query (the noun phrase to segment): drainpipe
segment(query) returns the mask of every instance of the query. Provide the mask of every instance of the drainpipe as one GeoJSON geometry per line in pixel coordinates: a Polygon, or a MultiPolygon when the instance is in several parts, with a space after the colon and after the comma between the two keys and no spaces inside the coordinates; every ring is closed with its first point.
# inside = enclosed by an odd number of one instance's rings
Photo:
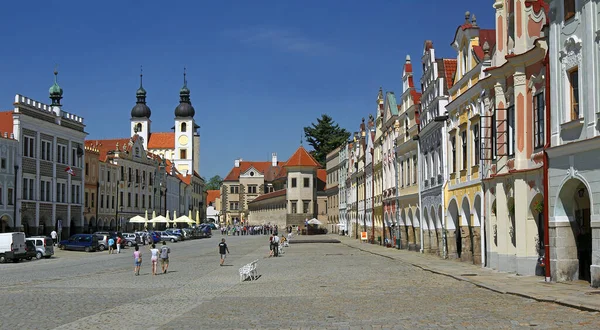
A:
{"type": "Polygon", "coordinates": [[[549,158],[546,150],[550,147],[550,103],[550,79],[549,54],[548,50],[546,56],[543,62],[546,68],[545,87],[545,144],[543,148],[544,161],[543,164],[543,180],[544,202],[544,208],[543,212],[544,222],[544,236],[545,258],[545,282],[551,282],[550,256],[549,235],[549,158]]]}

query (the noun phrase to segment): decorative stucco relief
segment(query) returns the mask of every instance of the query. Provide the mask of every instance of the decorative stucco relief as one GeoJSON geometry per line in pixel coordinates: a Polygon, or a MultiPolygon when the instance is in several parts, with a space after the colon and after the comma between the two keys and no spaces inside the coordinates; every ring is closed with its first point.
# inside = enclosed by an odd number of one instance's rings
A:
{"type": "Polygon", "coordinates": [[[534,94],[536,94],[539,90],[543,90],[544,88],[543,84],[545,81],[545,67],[542,67],[539,73],[535,75],[531,75],[529,81],[528,85],[528,89],[534,94]]]}
{"type": "Polygon", "coordinates": [[[562,74],[564,75],[566,71],[572,68],[580,65],[582,60],[582,42],[577,36],[573,35],[566,39],[564,43],[564,48],[559,53],[559,57],[562,64],[563,71],[562,74]]]}

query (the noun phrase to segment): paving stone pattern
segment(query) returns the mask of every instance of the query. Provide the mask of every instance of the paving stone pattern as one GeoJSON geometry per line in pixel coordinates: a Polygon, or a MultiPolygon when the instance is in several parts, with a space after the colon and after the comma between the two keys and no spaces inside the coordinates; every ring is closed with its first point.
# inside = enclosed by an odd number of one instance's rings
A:
{"type": "Polygon", "coordinates": [[[171,244],[172,256],[169,274],[150,276],[149,252],[143,247],[144,259],[141,276],[133,276],[133,249],[127,249],[120,254],[57,251],[57,257],[53,259],[0,265],[1,288],[0,293],[0,329],[111,329],[116,328],[143,329],[429,329],[442,328],[465,329],[516,329],[533,327],[543,329],[600,328],[600,314],[493,292],[449,277],[426,272],[407,263],[359,250],[343,244],[320,243],[292,244],[280,258],[268,258],[268,236],[226,237],[231,251],[223,268],[219,266],[217,246],[220,234],[212,238],[171,244]],[[256,281],[239,282],[238,267],[258,258],[259,277],[256,281]]]}

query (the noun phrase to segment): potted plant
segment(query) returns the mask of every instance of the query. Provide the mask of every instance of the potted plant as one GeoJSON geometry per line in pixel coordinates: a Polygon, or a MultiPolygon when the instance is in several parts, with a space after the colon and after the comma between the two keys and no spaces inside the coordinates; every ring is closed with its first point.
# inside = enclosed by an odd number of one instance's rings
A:
{"type": "Polygon", "coordinates": [[[534,201],[533,208],[534,210],[539,213],[542,213],[544,208],[544,204],[543,200],[539,200],[535,202],[534,201]]]}

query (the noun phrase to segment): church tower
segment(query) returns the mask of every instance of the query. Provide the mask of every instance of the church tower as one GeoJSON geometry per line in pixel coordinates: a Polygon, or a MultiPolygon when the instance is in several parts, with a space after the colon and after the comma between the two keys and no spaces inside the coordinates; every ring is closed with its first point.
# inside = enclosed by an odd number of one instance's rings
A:
{"type": "Polygon", "coordinates": [[[186,72],[184,68],[184,84],[180,91],[180,103],[175,109],[175,155],[174,160],[177,170],[184,174],[193,175],[193,171],[199,172],[198,166],[199,150],[199,137],[196,131],[198,127],[194,120],[195,110],[190,101],[190,91],[187,86],[186,72]]]}
{"type": "Polygon", "coordinates": [[[134,136],[136,134],[143,138],[143,144],[146,151],[148,147],[148,140],[150,135],[151,123],[150,117],[152,112],[146,103],[146,92],[144,88],[142,82],[144,73],[140,72],[140,86],[136,93],[137,100],[135,105],[131,111],[131,136],[134,136]]]}

